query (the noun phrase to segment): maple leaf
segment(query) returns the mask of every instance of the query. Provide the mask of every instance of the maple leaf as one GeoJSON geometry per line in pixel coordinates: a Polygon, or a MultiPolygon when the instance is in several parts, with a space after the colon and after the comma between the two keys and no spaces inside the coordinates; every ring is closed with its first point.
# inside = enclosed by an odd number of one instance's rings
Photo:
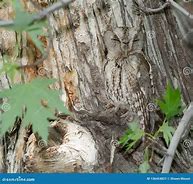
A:
{"type": "Polygon", "coordinates": [[[129,123],[128,127],[129,125],[128,129],[122,137],[120,138],[119,143],[120,144],[123,146],[126,146],[127,148],[126,150],[128,151],[130,149],[145,135],[144,131],[141,129],[139,123],[135,122],[131,122],[133,123],[129,123]]]}
{"type": "Polygon", "coordinates": [[[169,145],[169,141],[170,142],[175,131],[176,130],[172,127],[168,125],[168,122],[164,122],[160,128],[159,128],[158,132],[162,132],[163,133],[163,137],[167,145],[169,145]]]}
{"type": "MultiPolygon", "coordinates": [[[[42,138],[42,139],[47,140],[48,134],[48,127],[49,123],[47,118],[53,118],[55,109],[56,107],[60,111],[66,114],[69,114],[68,110],[64,106],[62,102],[59,97],[59,91],[49,89],[48,86],[56,81],[53,79],[42,79],[38,78],[27,84],[19,84],[15,85],[10,89],[4,90],[0,92],[0,99],[5,97],[9,100],[7,102],[10,108],[1,115],[2,124],[0,124],[0,134],[3,134],[10,129],[9,128],[14,126],[15,118],[22,115],[22,111],[26,106],[27,110],[23,120],[23,125],[26,126],[32,124],[33,131],[38,133],[42,138]],[[42,101],[46,102],[46,106],[42,104],[42,101]]],[[[3,110],[3,104],[2,107],[3,110]]]]}
{"type": "Polygon", "coordinates": [[[149,154],[148,147],[146,147],[145,150],[144,155],[144,159],[142,164],[140,164],[139,168],[139,172],[142,173],[146,173],[150,170],[149,159],[149,154]]]}
{"type": "Polygon", "coordinates": [[[169,83],[167,86],[166,92],[163,98],[163,100],[158,100],[157,103],[159,106],[162,112],[166,115],[166,119],[169,120],[175,116],[181,113],[183,109],[182,106],[181,95],[179,89],[174,89],[169,83]]]}
{"type": "Polygon", "coordinates": [[[47,21],[43,20],[34,21],[34,16],[35,18],[36,14],[29,13],[26,11],[25,11],[23,6],[22,5],[21,0],[12,0],[13,9],[15,10],[15,18],[13,24],[14,25],[10,25],[2,26],[3,27],[13,30],[20,33],[24,31],[27,32],[32,41],[41,52],[42,53],[44,53],[43,43],[37,38],[41,35],[44,36],[47,36],[45,31],[44,30],[48,25],[47,21]]]}
{"type": "MultiPolygon", "coordinates": [[[[14,79],[14,77],[18,71],[18,67],[19,65],[14,62],[16,62],[16,58],[11,58],[10,56],[6,55],[4,55],[3,58],[3,64],[1,69],[0,67],[0,76],[5,73],[7,74],[7,75],[10,79],[12,82],[14,79]]],[[[15,49],[16,51],[17,49],[17,45],[15,49]]]]}
{"type": "Polygon", "coordinates": [[[139,167],[139,172],[142,173],[147,173],[149,171],[150,167],[149,162],[148,161],[144,161],[139,167]]]}

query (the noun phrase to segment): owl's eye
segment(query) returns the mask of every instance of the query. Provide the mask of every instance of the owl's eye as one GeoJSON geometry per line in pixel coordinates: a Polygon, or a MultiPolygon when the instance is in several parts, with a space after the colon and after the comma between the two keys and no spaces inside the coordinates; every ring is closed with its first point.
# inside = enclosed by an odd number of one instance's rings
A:
{"type": "Polygon", "coordinates": [[[115,35],[111,38],[111,40],[120,42],[119,38],[115,35]]]}

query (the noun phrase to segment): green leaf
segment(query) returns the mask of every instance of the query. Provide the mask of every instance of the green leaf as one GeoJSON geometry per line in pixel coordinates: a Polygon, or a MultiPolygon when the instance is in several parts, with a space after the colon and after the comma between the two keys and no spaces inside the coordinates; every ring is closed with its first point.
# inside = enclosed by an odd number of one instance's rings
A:
{"type": "Polygon", "coordinates": [[[36,23],[30,26],[26,29],[26,31],[31,38],[34,43],[36,46],[41,52],[42,54],[44,51],[43,44],[39,39],[38,37],[41,35],[43,36],[47,36],[44,31],[43,28],[43,27],[47,26],[47,22],[45,21],[36,21],[36,23]]]}
{"type": "Polygon", "coordinates": [[[36,79],[31,82],[27,84],[18,84],[13,86],[12,89],[4,90],[0,92],[0,98],[5,98],[3,97],[9,98],[7,102],[11,108],[3,114],[1,118],[3,123],[0,126],[0,135],[4,134],[11,127],[13,127],[16,116],[21,116],[23,107],[27,107],[27,110],[23,120],[25,126],[32,124],[33,131],[38,133],[42,138],[42,139],[47,140],[48,134],[48,122],[47,118],[53,118],[55,109],[56,107],[60,111],[66,114],[69,114],[68,110],[64,106],[62,102],[59,97],[59,91],[49,89],[48,86],[56,81],[52,79],[36,79]],[[46,102],[46,106],[42,104],[42,101],[46,102]]]}
{"type": "Polygon", "coordinates": [[[147,173],[148,172],[150,168],[149,161],[149,155],[148,148],[145,149],[144,159],[143,163],[139,166],[139,172],[142,173],[147,173]]]}
{"type": "Polygon", "coordinates": [[[169,83],[167,86],[166,92],[163,98],[163,100],[158,100],[157,103],[159,106],[162,112],[166,115],[166,119],[169,120],[175,116],[181,113],[183,109],[182,108],[182,104],[181,95],[179,89],[173,89],[171,85],[169,83]]]}
{"type": "Polygon", "coordinates": [[[150,168],[149,162],[148,161],[144,161],[139,167],[139,172],[142,173],[148,173],[148,172],[150,168]]]}
{"type": "Polygon", "coordinates": [[[14,25],[9,26],[9,28],[18,32],[21,32],[28,28],[28,27],[32,22],[34,14],[33,16],[33,14],[29,14],[29,13],[25,11],[21,3],[21,0],[12,0],[13,7],[15,11],[15,14],[14,25]]]}
{"type": "Polygon", "coordinates": [[[172,127],[168,125],[168,122],[164,122],[160,128],[159,128],[158,132],[159,132],[163,133],[163,137],[167,145],[169,145],[169,141],[170,142],[175,131],[176,130],[172,127]]]}
{"type": "Polygon", "coordinates": [[[11,80],[12,81],[13,81],[14,77],[18,71],[18,65],[14,63],[15,61],[15,59],[13,59],[9,56],[5,55],[3,57],[3,65],[1,69],[0,70],[0,75],[1,75],[5,72],[11,80]]]}
{"type": "Polygon", "coordinates": [[[15,11],[16,16],[15,14],[14,24],[12,25],[6,26],[6,28],[13,30],[20,33],[24,31],[27,32],[31,39],[39,50],[40,50],[42,54],[44,51],[43,44],[39,39],[38,37],[41,35],[46,36],[46,34],[44,28],[45,27],[47,27],[47,21],[43,20],[38,21],[34,21],[34,17],[36,14],[29,13],[25,11],[20,0],[13,0],[13,7],[15,11]]]}
{"type": "Polygon", "coordinates": [[[124,147],[125,146],[127,147],[127,151],[133,147],[145,134],[143,130],[140,127],[139,123],[135,122],[131,122],[133,123],[129,123],[128,127],[129,125],[128,129],[124,135],[120,138],[119,143],[120,144],[124,147]]]}

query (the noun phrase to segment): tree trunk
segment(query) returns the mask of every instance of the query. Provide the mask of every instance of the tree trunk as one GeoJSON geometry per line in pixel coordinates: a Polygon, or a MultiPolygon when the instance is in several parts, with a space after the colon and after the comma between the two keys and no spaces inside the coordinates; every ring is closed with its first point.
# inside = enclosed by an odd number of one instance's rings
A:
{"type": "MultiPolygon", "coordinates": [[[[63,117],[59,114],[59,121],[51,122],[50,129],[49,144],[45,145],[32,134],[20,127],[21,119],[17,118],[17,128],[11,133],[7,133],[1,141],[0,156],[5,161],[0,166],[1,172],[121,172],[125,173],[138,171],[138,167],[143,161],[143,154],[146,143],[140,144],[128,153],[116,145],[117,140],[123,135],[127,128],[127,123],[134,120],[139,121],[141,126],[145,131],[150,133],[156,130],[162,122],[163,118],[155,104],[155,100],[163,96],[167,81],[171,82],[174,86],[179,87],[183,95],[183,101],[187,106],[193,98],[193,86],[191,85],[192,77],[191,73],[187,74],[186,70],[192,67],[193,52],[183,44],[177,23],[170,9],[154,15],[144,15],[137,14],[133,6],[133,1],[123,0],[77,0],[67,8],[55,12],[49,19],[53,36],[52,45],[49,56],[42,65],[24,70],[25,74],[23,80],[19,75],[15,81],[28,81],[38,75],[53,78],[57,78],[59,82],[53,87],[62,91],[64,102],[73,113],[73,117],[63,117]],[[53,133],[57,128],[60,133],[53,133]],[[83,136],[78,136],[81,131],[83,136]],[[57,143],[56,139],[60,139],[57,143]]],[[[184,150],[180,147],[172,168],[172,172],[187,172],[193,167],[186,158],[184,150]]],[[[12,55],[17,38],[14,33],[1,30],[1,43],[4,49],[1,54],[6,51],[12,55]],[[9,39],[3,34],[10,34],[9,39]]],[[[27,48],[33,49],[33,45],[27,38],[21,49],[21,64],[25,62],[32,63],[39,57],[36,51],[33,58],[29,57],[27,48]]],[[[161,172],[160,159],[165,155],[154,146],[153,160],[150,164],[152,172],[161,172]]],[[[0,89],[10,87],[11,83],[7,77],[3,76],[0,82],[0,89]]],[[[150,7],[154,7],[162,3],[158,0],[147,0],[144,5],[150,7]]],[[[8,8],[0,10],[0,17],[10,17],[11,13],[7,13],[8,8]]],[[[49,6],[46,1],[41,2],[42,7],[49,6]]],[[[31,4],[24,2],[29,9],[31,4]]],[[[137,1],[143,4],[142,0],[137,1]]]]}

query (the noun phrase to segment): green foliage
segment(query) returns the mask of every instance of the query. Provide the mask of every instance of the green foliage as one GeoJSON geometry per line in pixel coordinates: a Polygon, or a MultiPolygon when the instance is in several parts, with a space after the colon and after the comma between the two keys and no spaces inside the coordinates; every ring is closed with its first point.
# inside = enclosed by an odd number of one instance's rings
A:
{"type": "MultiPolygon", "coordinates": [[[[51,90],[47,87],[54,82],[54,80],[44,79],[36,79],[31,82],[27,84],[21,84],[13,85],[12,89],[0,91],[0,98],[7,98],[7,102],[2,105],[1,108],[4,112],[1,116],[2,123],[0,125],[0,135],[4,134],[10,128],[14,126],[15,118],[18,116],[22,117],[24,116],[22,125],[25,126],[32,123],[33,131],[38,133],[43,139],[47,140],[48,134],[48,122],[47,118],[53,118],[55,108],[62,112],[67,114],[68,112],[59,98],[59,91],[51,90]],[[9,109],[5,106],[8,105],[9,109]]],[[[31,39],[39,50],[43,53],[44,51],[43,44],[39,39],[40,35],[47,36],[45,32],[45,27],[47,27],[47,21],[42,20],[40,21],[34,21],[34,17],[38,15],[25,11],[22,5],[21,0],[11,0],[15,13],[15,17],[13,21],[13,25],[5,25],[4,27],[12,30],[17,32],[19,36],[22,36],[22,32],[26,32],[31,39]]],[[[18,54],[20,46],[16,45],[15,50],[14,56],[3,55],[3,64],[0,70],[0,75],[4,73],[13,81],[15,75],[18,70],[18,66],[16,62],[18,57],[18,54]]],[[[3,1],[4,3],[9,1],[3,1]]]]}
{"type": "Polygon", "coordinates": [[[4,90],[0,92],[0,98],[8,98],[7,104],[8,102],[10,109],[6,111],[1,115],[2,123],[0,126],[0,133],[1,135],[8,131],[10,127],[13,127],[16,117],[22,115],[22,109],[27,108],[23,121],[23,125],[26,126],[29,124],[32,124],[33,132],[37,132],[42,138],[42,139],[47,140],[48,134],[48,122],[47,118],[54,118],[54,112],[55,108],[67,114],[69,114],[59,97],[59,92],[55,90],[50,90],[47,86],[51,84],[56,81],[53,79],[36,79],[31,82],[26,84],[19,85],[19,84],[13,86],[12,89],[4,90]]]}
{"type": "Polygon", "coordinates": [[[125,145],[127,149],[126,149],[127,151],[133,147],[145,134],[143,130],[140,127],[139,123],[135,122],[131,122],[133,123],[129,123],[128,127],[129,125],[128,129],[122,137],[120,138],[119,143],[120,144],[124,147],[125,145]]]}
{"type": "Polygon", "coordinates": [[[47,36],[46,35],[43,29],[47,24],[45,21],[39,21],[37,22],[26,29],[26,33],[27,31],[29,35],[36,46],[41,52],[42,53],[44,52],[43,43],[37,38],[41,35],[47,36]]]}
{"type": "Polygon", "coordinates": [[[126,146],[128,150],[135,145],[137,141],[138,141],[145,135],[152,139],[156,139],[160,132],[161,133],[163,134],[163,137],[167,145],[168,145],[172,138],[172,136],[175,130],[173,127],[169,126],[168,122],[177,115],[178,115],[183,112],[181,111],[183,110],[182,105],[181,94],[179,90],[180,89],[173,89],[171,85],[169,84],[168,83],[165,94],[163,97],[163,100],[157,100],[157,103],[162,111],[166,118],[162,125],[157,132],[153,135],[149,134],[144,132],[136,122],[129,124],[129,127],[125,134],[121,137],[119,142],[122,146],[126,146]]]}
{"type": "Polygon", "coordinates": [[[15,75],[18,71],[18,64],[14,63],[16,62],[16,57],[11,57],[7,55],[4,55],[3,58],[3,65],[1,69],[0,70],[0,76],[4,73],[6,73],[8,77],[9,77],[12,82],[13,80],[15,75]]]}
{"type": "Polygon", "coordinates": [[[139,172],[142,173],[146,173],[150,170],[149,159],[149,155],[148,148],[145,149],[144,159],[143,163],[139,166],[139,172]]]}
{"type": "Polygon", "coordinates": [[[13,56],[5,55],[2,56],[3,64],[1,69],[0,70],[0,76],[5,73],[9,78],[13,83],[13,80],[16,74],[16,73],[20,72],[18,70],[19,65],[17,64],[16,63],[18,55],[19,49],[18,45],[16,44],[14,52],[13,51],[13,56]]]}
{"type": "Polygon", "coordinates": [[[12,0],[12,4],[15,11],[15,17],[13,26],[10,26],[10,28],[18,32],[26,31],[25,30],[29,27],[33,20],[33,14],[29,14],[29,13],[25,11],[21,3],[21,0],[12,0]]]}
{"type": "Polygon", "coordinates": [[[164,122],[160,128],[159,127],[158,134],[159,132],[163,133],[163,137],[167,145],[169,145],[170,140],[171,142],[172,136],[174,134],[175,130],[174,128],[168,125],[168,122],[164,122]]]}
{"type": "MultiPolygon", "coordinates": [[[[171,126],[169,126],[169,121],[177,115],[178,115],[183,112],[181,111],[183,110],[182,105],[181,93],[180,93],[179,89],[173,89],[171,85],[169,84],[168,83],[165,94],[162,100],[157,100],[157,104],[158,104],[162,112],[165,116],[165,119],[163,123],[160,128],[156,131],[154,135],[144,132],[140,127],[139,123],[133,122],[129,124],[129,127],[123,136],[119,139],[119,144],[126,148],[127,151],[133,147],[141,138],[145,136],[149,138],[153,141],[158,137],[159,137],[161,133],[167,145],[168,146],[170,142],[175,131],[175,129],[171,126]]],[[[147,173],[150,169],[149,161],[148,148],[146,148],[143,162],[139,167],[139,172],[143,173],[147,173]]]]}
{"type": "Polygon", "coordinates": [[[37,38],[41,35],[47,36],[46,35],[44,29],[47,25],[47,22],[42,20],[40,21],[33,21],[34,19],[35,14],[31,14],[25,11],[22,5],[20,0],[12,0],[13,7],[15,11],[16,16],[15,14],[14,24],[12,25],[6,26],[6,28],[8,28],[17,32],[21,32],[20,33],[24,31],[27,32],[31,39],[37,47],[43,54],[44,50],[42,42],[37,38]]]}
{"type": "Polygon", "coordinates": [[[169,84],[168,83],[166,90],[165,95],[164,95],[162,100],[158,100],[157,103],[159,106],[162,112],[165,114],[166,118],[168,121],[177,115],[180,115],[178,114],[182,113],[182,105],[181,94],[179,90],[180,89],[173,89],[171,85],[169,84]]]}

